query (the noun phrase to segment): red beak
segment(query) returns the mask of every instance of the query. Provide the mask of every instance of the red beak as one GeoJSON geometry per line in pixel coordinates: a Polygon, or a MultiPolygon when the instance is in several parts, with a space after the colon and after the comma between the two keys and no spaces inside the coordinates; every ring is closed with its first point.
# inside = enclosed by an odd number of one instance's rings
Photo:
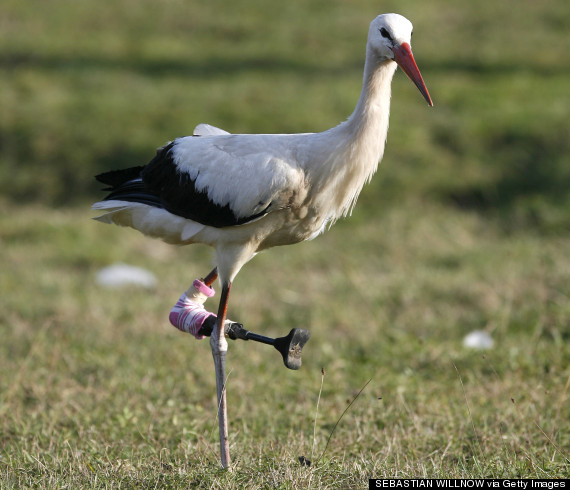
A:
{"type": "Polygon", "coordinates": [[[393,48],[394,56],[394,60],[397,63],[416,86],[427,102],[429,106],[433,106],[433,103],[413,56],[410,45],[404,42],[400,45],[395,45],[393,48]]]}

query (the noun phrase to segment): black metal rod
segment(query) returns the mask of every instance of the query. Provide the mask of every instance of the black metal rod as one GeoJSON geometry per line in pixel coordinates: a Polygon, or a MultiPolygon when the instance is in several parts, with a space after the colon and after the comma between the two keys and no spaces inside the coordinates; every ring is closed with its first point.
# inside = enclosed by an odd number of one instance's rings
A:
{"type": "MultiPolygon", "coordinates": [[[[232,340],[240,339],[245,341],[250,340],[270,345],[275,345],[275,339],[254,333],[244,328],[242,324],[236,323],[231,323],[226,326],[225,334],[232,340]]],[[[207,319],[202,326],[199,333],[203,335],[210,336],[214,325],[215,325],[215,317],[212,316],[207,319]]]]}
{"type": "MultiPolygon", "coordinates": [[[[287,368],[295,370],[300,368],[301,364],[301,356],[303,347],[310,337],[310,333],[306,330],[298,328],[292,329],[287,336],[278,338],[272,338],[257,334],[245,329],[242,324],[236,323],[230,323],[225,325],[225,335],[232,340],[240,339],[245,341],[250,340],[273,346],[282,356],[284,364],[287,368]]],[[[212,315],[205,320],[199,332],[200,335],[210,336],[213,330],[216,326],[216,317],[212,315]]]]}
{"type": "Polygon", "coordinates": [[[246,340],[252,340],[258,342],[264,343],[270,345],[274,345],[276,339],[272,338],[271,338],[251,332],[246,330],[245,334],[246,338],[246,340]]]}

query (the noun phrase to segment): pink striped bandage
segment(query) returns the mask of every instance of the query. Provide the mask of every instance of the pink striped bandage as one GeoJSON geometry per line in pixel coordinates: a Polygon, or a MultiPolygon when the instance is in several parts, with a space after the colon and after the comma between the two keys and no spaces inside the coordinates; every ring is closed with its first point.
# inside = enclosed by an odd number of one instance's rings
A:
{"type": "Polygon", "coordinates": [[[192,285],[185,293],[188,298],[196,303],[204,304],[207,299],[215,295],[215,290],[207,285],[202,281],[198,279],[195,279],[192,285]]]}
{"type": "Polygon", "coordinates": [[[206,337],[202,335],[197,334],[206,319],[214,314],[205,310],[203,305],[206,300],[215,294],[214,289],[209,287],[202,281],[196,279],[193,284],[180,298],[171,311],[169,317],[171,324],[180,330],[194,335],[198,340],[206,337]]]}
{"type": "Polygon", "coordinates": [[[184,293],[172,309],[169,316],[170,323],[180,330],[194,335],[198,339],[203,339],[204,335],[198,335],[198,332],[206,319],[214,314],[206,310],[202,304],[193,301],[184,293]]]}

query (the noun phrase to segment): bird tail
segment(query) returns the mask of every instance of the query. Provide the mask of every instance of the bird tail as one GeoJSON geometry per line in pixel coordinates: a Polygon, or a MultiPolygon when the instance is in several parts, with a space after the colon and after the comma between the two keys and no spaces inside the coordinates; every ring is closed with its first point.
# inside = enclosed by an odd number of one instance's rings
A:
{"type": "Polygon", "coordinates": [[[101,201],[93,204],[90,209],[97,210],[107,211],[103,214],[95,217],[92,219],[108,224],[121,224],[119,220],[117,215],[129,207],[125,202],[109,201],[101,201]]]}

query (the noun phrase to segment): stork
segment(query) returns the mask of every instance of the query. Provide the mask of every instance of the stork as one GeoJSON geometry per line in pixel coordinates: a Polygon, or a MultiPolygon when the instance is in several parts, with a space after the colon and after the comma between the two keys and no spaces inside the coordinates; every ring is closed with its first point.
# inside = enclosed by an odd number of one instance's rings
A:
{"type": "Polygon", "coordinates": [[[217,318],[210,340],[216,371],[221,460],[223,468],[230,465],[226,398],[224,383],[227,343],[224,333],[230,289],[238,271],[258,252],[276,246],[292,244],[315,238],[352,210],[364,184],[371,180],[383,155],[388,127],[392,76],[399,65],[417,87],[429,105],[433,104],[411,51],[412,23],[403,16],[391,13],[378,16],[371,22],[368,34],[362,91],[355,109],[348,119],[335,127],[320,133],[284,134],[233,134],[206,124],[198,124],[192,136],[178,138],[158,149],[156,155],[147,165],[108,172],[97,176],[98,180],[110,186],[110,194],[103,200],[94,204],[93,209],[106,211],[96,220],[131,227],[149,236],[160,238],[168,243],[182,245],[201,243],[214,247],[216,267],[206,278],[203,284],[207,289],[219,277],[222,289],[217,318]]]}

